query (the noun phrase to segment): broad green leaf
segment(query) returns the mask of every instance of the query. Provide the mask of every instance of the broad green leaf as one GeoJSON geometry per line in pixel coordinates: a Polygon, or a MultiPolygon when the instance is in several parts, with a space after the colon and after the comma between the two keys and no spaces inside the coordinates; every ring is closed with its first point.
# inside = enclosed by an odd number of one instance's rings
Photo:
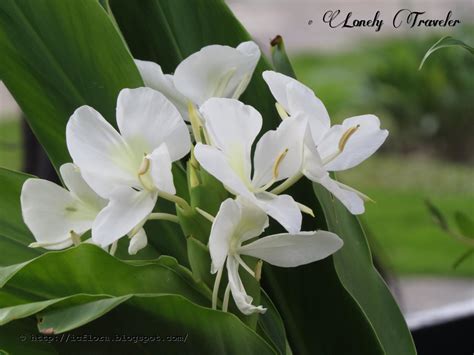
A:
{"type": "MultiPolygon", "coordinates": [[[[115,334],[131,336],[160,336],[165,340],[167,336],[182,337],[184,341],[178,342],[163,341],[137,344],[129,343],[120,343],[120,352],[136,351],[138,349],[143,353],[162,351],[168,352],[211,354],[275,354],[271,347],[258,335],[239,321],[234,315],[213,310],[198,306],[181,296],[175,295],[125,295],[121,297],[113,297],[68,308],[62,308],[40,314],[41,320],[39,327],[42,331],[61,333],[79,327],[86,323],[90,323],[84,328],[77,328],[79,335],[82,329],[88,329],[87,333],[98,335],[110,335],[115,334]]],[[[113,345],[106,344],[108,350],[114,349],[113,345]]],[[[89,350],[86,345],[83,350],[89,350]]]]}
{"type": "Polygon", "coordinates": [[[2,256],[0,259],[0,266],[10,265],[22,262],[36,257],[43,252],[39,249],[32,249],[27,246],[35,240],[24,223],[22,218],[20,202],[20,194],[22,186],[25,180],[32,176],[0,168],[0,250],[2,250],[2,256]]]}
{"type": "Polygon", "coordinates": [[[425,202],[428,209],[434,221],[445,231],[449,232],[450,229],[446,218],[442,213],[431,201],[427,200],[425,202]]]}
{"type": "Polygon", "coordinates": [[[9,354],[14,355],[19,354],[46,355],[59,354],[52,344],[45,342],[33,341],[38,334],[35,319],[28,319],[22,319],[0,327],[0,354],[9,354]]]}
{"type": "Polygon", "coordinates": [[[400,309],[387,286],[373,264],[371,253],[363,230],[357,217],[349,213],[344,206],[320,185],[314,185],[314,189],[323,210],[327,225],[327,229],[339,235],[344,241],[344,247],[334,255],[333,260],[338,275],[342,283],[359,304],[371,323],[381,343],[384,350],[387,354],[416,354],[412,338],[400,309]],[[386,326],[389,318],[390,326],[386,326]]]}
{"type": "Polygon", "coordinates": [[[260,315],[258,321],[257,329],[263,336],[267,341],[267,342],[272,344],[281,354],[286,354],[286,350],[287,344],[285,328],[281,317],[277,309],[267,294],[262,290],[260,302],[267,310],[264,314],[260,315]]]}
{"type": "Polygon", "coordinates": [[[113,124],[115,120],[116,99],[120,89],[137,87],[143,85],[141,78],[131,56],[116,29],[97,0],[1,0],[0,6],[0,76],[26,115],[30,125],[56,167],[70,160],[66,149],[65,138],[65,127],[68,119],[75,109],[82,105],[90,105],[103,114],[113,124]]]}
{"type": "MultiPolygon", "coordinates": [[[[241,42],[250,40],[249,34],[236,19],[223,0],[143,0],[136,2],[125,0],[110,0],[109,2],[114,16],[133,55],[137,59],[153,61],[161,65],[165,73],[173,73],[176,67],[183,59],[207,45],[216,44],[222,44],[235,47],[241,42]]],[[[251,83],[242,97],[242,101],[255,107],[261,112],[264,118],[264,130],[273,129],[277,120],[273,102],[269,100],[269,91],[261,76],[261,72],[269,68],[269,64],[263,58],[256,69],[251,83]]]]}
{"type": "MultiPolygon", "coordinates": [[[[317,184],[313,184],[315,194],[319,202],[320,210],[324,217],[324,223],[320,226],[335,233],[344,240],[344,245],[332,258],[336,272],[340,281],[344,287],[360,306],[362,311],[369,321],[384,352],[388,354],[416,354],[412,338],[402,314],[398,306],[384,281],[374,267],[370,250],[363,230],[357,217],[348,212],[346,208],[325,189],[317,184]],[[387,319],[390,319],[390,327],[387,327],[387,319]]],[[[284,51],[284,46],[276,44],[273,55],[275,67],[288,75],[292,75],[292,71],[288,72],[291,67],[284,51]],[[276,56],[277,51],[281,52],[276,56]]],[[[296,196],[296,200],[311,206],[315,205],[307,197],[309,183],[300,183],[291,195],[296,196]]],[[[321,216],[318,212],[315,216],[321,216]]]]}
{"type": "Polygon", "coordinates": [[[204,286],[193,281],[192,276],[179,269],[175,261],[168,257],[162,257],[156,261],[139,264],[128,263],[117,259],[96,246],[88,244],[83,245],[60,252],[48,252],[32,260],[21,264],[0,268],[0,306],[5,307],[26,303],[64,297],[80,293],[93,294],[105,294],[117,296],[134,293],[171,293],[180,294],[201,305],[210,306],[210,291],[204,286]]]}
{"type": "Polygon", "coordinates": [[[464,213],[458,210],[455,214],[455,220],[459,230],[463,236],[470,238],[474,238],[474,222],[464,213]]]}
{"type": "Polygon", "coordinates": [[[421,70],[426,60],[436,51],[443,48],[452,47],[458,47],[463,48],[470,52],[470,53],[474,55],[474,47],[468,45],[462,41],[451,37],[450,36],[447,36],[443,37],[432,46],[426,53],[422,60],[418,69],[419,70],[421,70]]]}

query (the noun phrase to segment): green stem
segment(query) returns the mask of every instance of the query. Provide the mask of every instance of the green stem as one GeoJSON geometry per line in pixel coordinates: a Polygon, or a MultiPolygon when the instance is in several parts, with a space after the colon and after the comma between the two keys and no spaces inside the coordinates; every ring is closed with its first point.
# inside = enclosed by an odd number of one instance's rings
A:
{"type": "Polygon", "coordinates": [[[172,214],[164,213],[151,213],[148,218],[148,220],[163,220],[173,222],[179,224],[179,220],[177,216],[172,214]]]}
{"type": "Polygon", "coordinates": [[[276,187],[272,190],[270,192],[274,194],[280,194],[292,186],[297,182],[303,177],[303,173],[299,172],[293,176],[285,181],[283,183],[276,187]]]}

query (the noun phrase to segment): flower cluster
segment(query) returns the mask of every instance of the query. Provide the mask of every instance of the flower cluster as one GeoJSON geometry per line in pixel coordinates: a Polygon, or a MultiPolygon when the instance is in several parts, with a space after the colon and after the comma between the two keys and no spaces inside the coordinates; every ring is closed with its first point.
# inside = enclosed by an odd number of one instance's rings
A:
{"type": "Polygon", "coordinates": [[[155,211],[157,199],[166,199],[185,209],[192,209],[187,201],[177,195],[172,172],[172,165],[187,157],[217,179],[234,198],[224,200],[215,218],[197,207],[193,208],[212,222],[208,245],[212,262],[211,273],[216,274],[212,304],[216,308],[220,281],[226,266],[228,284],[224,294],[223,309],[227,308],[230,293],[242,313],[265,312],[263,306],[254,306],[239,275],[239,267],[256,276],[241,256],[247,255],[280,267],[294,267],[322,259],[337,251],[344,244],[337,235],[326,231],[301,231],[302,213],[313,215],[310,208],[299,203],[283,192],[304,176],[324,186],[354,214],[364,213],[365,195],[332,179],[328,173],[354,167],[374,153],[386,139],[388,132],[380,129],[379,119],[372,115],[355,116],[332,126],[326,108],[310,89],[294,79],[272,71],[263,72],[263,77],[275,99],[277,110],[282,120],[275,130],[267,131],[255,142],[262,128],[262,117],[257,110],[237,100],[250,82],[261,53],[254,42],[245,42],[235,48],[217,45],[207,46],[184,60],[171,76],[164,74],[158,64],[137,60],[136,64],[147,87],[124,89],[118,95],[116,111],[117,130],[90,106],[82,106],[73,113],[66,127],[66,143],[73,162],[62,165],[60,171],[65,188],[41,179],[28,179],[23,186],[21,197],[23,218],[37,241],[30,246],[56,250],[87,242],[98,245],[113,254],[120,238],[129,236],[129,254],[135,254],[148,244],[144,225],[149,218],[180,222],[179,216],[155,211]],[[269,224],[270,216],[288,232],[260,237],[269,224]],[[84,237],[90,229],[91,238],[84,237]]]}

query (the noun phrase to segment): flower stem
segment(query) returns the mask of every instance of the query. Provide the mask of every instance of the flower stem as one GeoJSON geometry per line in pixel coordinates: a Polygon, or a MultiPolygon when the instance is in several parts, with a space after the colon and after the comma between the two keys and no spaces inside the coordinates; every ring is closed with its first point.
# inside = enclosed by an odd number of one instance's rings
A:
{"type": "Polygon", "coordinates": [[[197,207],[195,207],[195,210],[202,216],[212,223],[213,223],[215,219],[216,218],[207,212],[197,207]]]}
{"type": "Polygon", "coordinates": [[[110,248],[109,254],[113,256],[114,256],[117,249],[118,243],[118,241],[114,241],[116,242],[113,242],[110,248]]]}
{"type": "Polygon", "coordinates": [[[164,213],[151,213],[148,218],[148,220],[163,220],[173,222],[179,224],[179,220],[177,216],[172,214],[164,213]]]}
{"type": "Polygon", "coordinates": [[[223,271],[223,267],[221,267],[218,271],[215,279],[212,296],[212,309],[217,309],[217,300],[220,283],[223,271]]]}
{"type": "Polygon", "coordinates": [[[228,284],[225,290],[223,302],[222,309],[222,311],[227,312],[228,308],[229,299],[230,293],[230,284],[228,284]]]}
{"type": "Polygon", "coordinates": [[[299,172],[293,176],[285,181],[283,183],[276,187],[272,190],[270,192],[277,195],[283,192],[292,186],[297,182],[303,177],[303,173],[299,172]]]}
{"type": "Polygon", "coordinates": [[[188,210],[187,211],[191,210],[191,208],[189,204],[182,198],[176,195],[173,195],[168,193],[161,190],[158,190],[158,196],[163,198],[169,201],[173,202],[178,205],[184,210],[188,210]]]}

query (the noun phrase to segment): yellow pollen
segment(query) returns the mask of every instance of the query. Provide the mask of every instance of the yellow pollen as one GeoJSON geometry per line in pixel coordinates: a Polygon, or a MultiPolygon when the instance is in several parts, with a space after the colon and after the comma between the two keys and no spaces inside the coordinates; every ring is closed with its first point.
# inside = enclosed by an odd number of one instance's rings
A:
{"type": "Polygon", "coordinates": [[[338,147],[340,152],[342,152],[344,149],[349,139],[360,127],[360,125],[356,125],[356,126],[350,128],[346,131],[344,133],[340,139],[339,142],[338,147]]]}
{"type": "Polygon", "coordinates": [[[272,169],[273,175],[273,179],[277,179],[279,174],[279,168],[283,160],[286,156],[288,152],[288,148],[287,148],[277,157],[273,166],[273,171],[272,169]]]}

